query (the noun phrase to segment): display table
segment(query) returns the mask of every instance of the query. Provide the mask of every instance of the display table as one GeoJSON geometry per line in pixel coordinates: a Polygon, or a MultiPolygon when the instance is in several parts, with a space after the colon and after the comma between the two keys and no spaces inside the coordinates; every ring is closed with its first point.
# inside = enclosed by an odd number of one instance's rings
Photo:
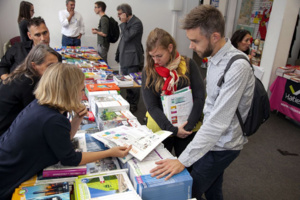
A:
{"type": "Polygon", "coordinates": [[[272,84],[270,88],[271,94],[272,92],[270,99],[270,104],[271,110],[276,110],[289,117],[299,122],[300,122],[300,83],[297,83],[288,79],[281,77],[277,77],[275,81],[272,84]]]}

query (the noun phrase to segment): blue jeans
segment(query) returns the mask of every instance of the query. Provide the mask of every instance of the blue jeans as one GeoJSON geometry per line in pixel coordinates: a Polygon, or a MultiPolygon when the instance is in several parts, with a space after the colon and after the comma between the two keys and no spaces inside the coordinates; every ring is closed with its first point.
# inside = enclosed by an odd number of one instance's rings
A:
{"type": "MultiPolygon", "coordinates": [[[[130,106],[137,107],[138,105],[140,94],[140,90],[139,88],[137,89],[128,89],[126,90],[127,94],[126,99],[130,105],[130,106]]],[[[121,65],[121,73],[124,75],[129,75],[129,73],[132,73],[139,72],[139,67],[141,66],[135,65],[137,66],[122,67],[121,65]]]]}
{"type": "Polygon", "coordinates": [[[62,46],[81,46],[81,40],[79,39],[76,38],[78,37],[68,37],[64,35],[62,35],[62,46]]]}
{"type": "Polygon", "coordinates": [[[223,176],[225,170],[238,155],[239,155],[240,151],[239,150],[233,151],[235,150],[230,150],[226,151],[210,151],[207,153],[200,159],[193,164],[193,168],[191,174],[193,180],[192,197],[201,200],[201,197],[204,193],[207,200],[222,200],[223,198],[222,190],[223,176]]]}

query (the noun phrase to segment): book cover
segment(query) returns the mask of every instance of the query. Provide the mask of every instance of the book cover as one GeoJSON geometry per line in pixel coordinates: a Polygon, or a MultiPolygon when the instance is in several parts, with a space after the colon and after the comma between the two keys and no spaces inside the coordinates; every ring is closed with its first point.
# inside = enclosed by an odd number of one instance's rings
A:
{"type": "Polygon", "coordinates": [[[120,95],[110,95],[112,96],[99,97],[95,97],[92,99],[92,103],[91,107],[92,111],[96,117],[98,117],[102,115],[103,111],[109,112],[125,110],[129,110],[129,103],[120,95]]]}
{"type": "Polygon", "coordinates": [[[133,79],[128,75],[116,75],[112,78],[117,82],[119,83],[117,84],[121,87],[128,87],[133,86],[133,79]]]}
{"type": "Polygon", "coordinates": [[[20,187],[16,189],[14,194],[13,195],[12,200],[27,200],[31,199],[40,200],[52,199],[63,200],[70,200],[70,193],[71,189],[68,183],[69,182],[58,182],[60,183],[45,184],[33,186],[28,186],[20,187]]]}
{"type": "Polygon", "coordinates": [[[120,88],[114,83],[105,83],[101,84],[88,84],[87,83],[86,88],[89,92],[104,91],[113,90],[120,91],[120,88]]]}
{"type": "Polygon", "coordinates": [[[143,175],[135,177],[135,180],[137,184],[137,193],[143,198],[141,199],[154,200],[158,200],[156,199],[165,200],[170,200],[168,199],[176,200],[189,199],[191,198],[192,186],[193,181],[192,178],[187,170],[186,169],[180,173],[173,176],[168,180],[166,182],[164,179],[165,177],[158,179],[155,177],[151,177],[151,174],[145,175],[143,175]]]}
{"type": "Polygon", "coordinates": [[[115,128],[93,134],[94,135],[92,136],[101,141],[101,138],[103,138],[120,146],[128,146],[132,145],[132,149],[128,152],[132,155],[141,161],[142,160],[157,146],[165,139],[173,133],[171,132],[162,130],[155,133],[150,133],[149,131],[145,131],[143,128],[135,127],[120,126],[120,127],[115,128]]]}
{"type": "Polygon", "coordinates": [[[186,87],[174,92],[174,94],[170,95],[165,95],[161,96],[161,99],[164,113],[168,119],[174,126],[178,126],[184,123],[188,118],[192,109],[193,105],[193,99],[191,89],[188,87],[186,87]]]}
{"type": "Polygon", "coordinates": [[[82,176],[78,177],[75,181],[75,198],[79,200],[80,199],[95,199],[99,200],[104,199],[141,199],[136,193],[125,171],[117,171],[115,172],[109,172],[95,175],[91,176],[82,176]]]}

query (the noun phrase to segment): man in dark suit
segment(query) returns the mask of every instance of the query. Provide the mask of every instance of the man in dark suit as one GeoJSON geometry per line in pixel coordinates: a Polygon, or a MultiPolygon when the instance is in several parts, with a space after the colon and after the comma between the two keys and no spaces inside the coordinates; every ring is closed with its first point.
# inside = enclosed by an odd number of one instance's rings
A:
{"type": "MultiPolygon", "coordinates": [[[[120,71],[123,75],[127,75],[130,73],[141,71],[141,67],[144,61],[144,53],[141,41],[143,32],[143,25],[140,19],[133,15],[132,14],[132,10],[130,5],[126,4],[120,4],[117,8],[119,20],[121,21],[120,27],[121,29],[121,38],[118,47],[116,55],[116,61],[120,63],[120,71]]],[[[140,89],[127,89],[127,95],[126,99],[130,105],[130,110],[133,114],[137,110],[137,106],[139,99],[140,93],[140,89]]]]}

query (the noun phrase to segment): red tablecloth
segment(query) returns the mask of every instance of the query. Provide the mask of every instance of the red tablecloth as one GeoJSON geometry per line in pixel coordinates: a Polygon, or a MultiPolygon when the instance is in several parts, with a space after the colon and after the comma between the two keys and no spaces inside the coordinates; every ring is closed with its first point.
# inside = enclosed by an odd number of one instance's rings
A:
{"type": "Polygon", "coordinates": [[[270,104],[271,110],[276,110],[297,121],[300,122],[300,84],[282,77],[277,77],[275,81],[272,84],[270,88],[271,94],[272,92],[270,99],[270,104]]]}

